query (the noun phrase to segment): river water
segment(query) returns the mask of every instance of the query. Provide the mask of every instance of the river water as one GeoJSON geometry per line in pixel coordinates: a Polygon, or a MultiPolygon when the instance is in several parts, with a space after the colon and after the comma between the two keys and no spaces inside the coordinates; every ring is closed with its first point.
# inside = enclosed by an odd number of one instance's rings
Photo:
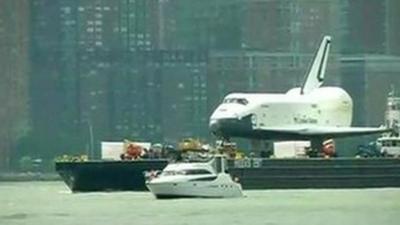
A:
{"type": "Polygon", "coordinates": [[[2,182],[0,186],[0,225],[26,224],[31,225],[68,225],[72,224],[87,225],[126,225],[157,224],[162,225],[221,224],[225,225],[246,224],[252,225],[261,224],[265,225],[286,224],[302,225],[319,224],[329,224],[396,225],[400,224],[400,188],[374,189],[309,190],[279,190],[245,191],[246,198],[230,199],[191,199],[157,200],[148,192],[128,192],[88,193],[72,194],[62,182],[2,182]]]}

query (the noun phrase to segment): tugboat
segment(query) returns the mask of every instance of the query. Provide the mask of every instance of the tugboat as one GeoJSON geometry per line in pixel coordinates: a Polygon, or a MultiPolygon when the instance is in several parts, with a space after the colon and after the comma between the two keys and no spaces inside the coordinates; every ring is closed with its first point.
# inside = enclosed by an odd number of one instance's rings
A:
{"type": "Polygon", "coordinates": [[[160,199],[171,198],[191,198],[195,197],[210,198],[222,198],[243,197],[242,188],[240,184],[232,179],[231,175],[226,172],[226,161],[223,156],[217,155],[207,162],[171,163],[164,169],[160,175],[147,181],[146,185],[156,198],[160,199]]]}
{"type": "Polygon", "coordinates": [[[399,136],[400,130],[400,97],[395,97],[394,90],[392,90],[389,95],[387,101],[387,108],[386,112],[385,117],[386,126],[392,129],[392,132],[389,134],[385,134],[377,140],[377,145],[380,150],[381,156],[394,157],[400,157],[400,134],[399,136]]]}

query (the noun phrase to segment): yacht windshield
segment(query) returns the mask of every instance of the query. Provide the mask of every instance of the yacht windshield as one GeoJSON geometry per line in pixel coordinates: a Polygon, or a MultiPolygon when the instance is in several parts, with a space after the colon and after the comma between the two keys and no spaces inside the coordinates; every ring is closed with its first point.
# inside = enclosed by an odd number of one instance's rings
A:
{"type": "Polygon", "coordinates": [[[211,172],[207,170],[201,169],[195,169],[191,170],[185,170],[185,174],[188,175],[198,175],[207,174],[211,174],[211,172]]]}
{"type": "Polygon", "coordinates": [[[163,171],[162,174],[164,176],[170,176],[181,175],[185,175],[185,172],[183,171],[177,171],[172,170],[168,171],[163,171]]]}
{"type": "Polygon", "coordinates": [[[163,171],[162,174],[164,176],[184,175],[196,175],[209,174],[213,174],[209,171],[204,169],[191,169],[189,170],[177,170],[163,171]]]}

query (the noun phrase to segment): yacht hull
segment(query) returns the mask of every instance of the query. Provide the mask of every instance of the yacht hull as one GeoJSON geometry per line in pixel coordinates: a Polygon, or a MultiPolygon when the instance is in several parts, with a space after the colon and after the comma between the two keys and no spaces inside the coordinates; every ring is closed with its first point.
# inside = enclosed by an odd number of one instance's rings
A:
{"type": "Polygon", "coordinates": [[[242,197],[242,189],[240,184],[234,182],[230,183],[215,183],[183,182],[168,182],[164,183],[151,183],[147,184],[148,189],[153,193],[155,197],[159,199],[176,198],[225,198],[242,197]]]}

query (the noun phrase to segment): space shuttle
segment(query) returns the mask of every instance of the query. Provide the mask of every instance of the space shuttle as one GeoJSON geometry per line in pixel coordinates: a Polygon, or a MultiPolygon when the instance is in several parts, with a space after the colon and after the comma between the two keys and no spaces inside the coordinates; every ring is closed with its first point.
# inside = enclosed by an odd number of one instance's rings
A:
{"type": "Polygon", "coordinates": [[[326,68],[331,42],[331,36],[324,36],[310,68],[301,87],[294,88],[282,94],[270,93],[232,93],[227,95],[211,115],[209,125],[211,132],[219,138],[224,140],[228,140],[232,137],[236,137],[247,138],[255,140],[310,140],[313,146],[321,146],[323,141],[327,139],[381,133],[389,131],[389,129],[382,127],[351,127],[353,104],[352,99],[346,91],[339,87],[321,87],[324,81],[326,68]]]}

